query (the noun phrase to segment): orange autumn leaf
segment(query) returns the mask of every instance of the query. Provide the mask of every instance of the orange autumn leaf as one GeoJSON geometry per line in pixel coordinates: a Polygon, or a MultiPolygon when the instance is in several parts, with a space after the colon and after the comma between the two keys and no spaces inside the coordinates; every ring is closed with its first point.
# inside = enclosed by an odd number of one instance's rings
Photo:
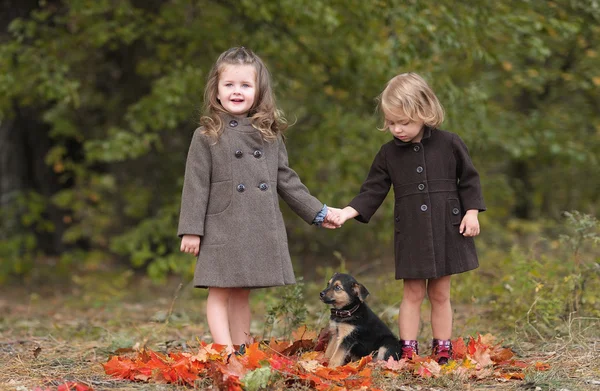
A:
{"type": "Polygon", "coordinates": [[[535,369],[539,371],[544,371],[549,370],[550,366],[549,364],[540,362],[536,362],[535,365],[535,369]]]}
{"type": "Polygon", "coordinates": [[[296,341],[299,340],[313,340],[318,337],[317,336],[316,331],[307,329],[306,325],[302,325],[297,329],[293,331],[292,332],[292,339],[296,341]]]}
{"type": "Polygon", "coordinates": [[[315,344],[313,340],[297,340],[290,346],[283,351],[282,354],[290,356],[297,354],[297,352],[304,350],[305,351],[311,349],[315,346],[315,344]]]}
{"type": "Polygon", "coordinates": [[[463,338],[459,338],[453,341],[452,340],[453,350],[453,357],[456,359],[461,359],[465,357],[467,353],[467,348],[463,338]]]}
{"type": "Polygon", "coordinates": [[[288,341],[278,341],[273,338],[272,338],[269,343],[269,348],[278,353],[281,353],[286,349],[292,345],[292,343],[288,341]]]}
{"type": "Polygon", "coordinates": [[[490,354],[491,359],[496,363],[506,362],[507,361],[511,359],[514,355],[513,351],[511,349],[505,348],[498,348],[500,347],[493,349],[491,353],[490,354]]]}
{"type": "Polygon", "coordinates": [[[260,362],[267,359],[267,354],[259,349],[259,343],[255,342],[247,347],[244,357],[246,359],[247,365],[250,369],[256,369],[261,367],[260,362]]]}

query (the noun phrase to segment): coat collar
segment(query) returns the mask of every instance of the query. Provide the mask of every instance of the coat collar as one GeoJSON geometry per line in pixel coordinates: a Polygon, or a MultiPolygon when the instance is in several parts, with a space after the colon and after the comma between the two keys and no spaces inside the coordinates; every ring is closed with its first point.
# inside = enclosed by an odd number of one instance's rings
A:
{"type": "Polygon", "coordinates": [[[244,132],[254,132],[258,130],[252,126],[252,117],[238,117],[225,113],[223,114],[221,114],[221,119],[222,117],[224,127],[237,131],[244,132]]]}
{"type": "MultiPolygon", "coordinates": [[[[421,141],[421,143],[427,139],[431,137],[432,131],[435,129],[428,126],[425,126],[425,127],[421,141]]],[[[398,146],[409,146],[415,143],[410,142],[404,142],[394,137],[394,143],[398,146]]]]}

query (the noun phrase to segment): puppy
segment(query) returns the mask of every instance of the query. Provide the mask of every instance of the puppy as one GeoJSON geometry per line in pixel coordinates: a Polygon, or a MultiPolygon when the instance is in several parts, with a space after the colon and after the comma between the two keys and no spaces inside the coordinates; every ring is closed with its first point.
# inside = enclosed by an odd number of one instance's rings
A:
{"type": "Polygon", "coordinates": [[[329,367],[336,367],[371,354],[378,360],[387,360],[390,356],[397,360],[401,358],[401,347],[398,339],[376,314],[370,309],[364,301],[369,294],[368,290],[351,276],[347,274],[335,273],[329,281],[327,288],[320,292],[320,300],[332,306],[329,326],[330,338],[325,354],[329,361],[329,367]]]}

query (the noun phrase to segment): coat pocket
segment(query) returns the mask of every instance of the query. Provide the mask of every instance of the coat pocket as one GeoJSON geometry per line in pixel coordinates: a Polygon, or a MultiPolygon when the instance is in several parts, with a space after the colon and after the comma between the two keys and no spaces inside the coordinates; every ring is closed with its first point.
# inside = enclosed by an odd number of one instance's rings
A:
{"type": "Polygon", "coordinates": [[[229,206],[231,202],[232,196],[232,181],[223,181],[221,182],[216,182],[211,184],[211,186],[207,210],[207,215],[213,215],[221,213],[225,211],[229,206]]]}
{"type": "Polygon", "coordinates": [[[447,199],[447,213],[449,213],[451,225],[459,225],[461,222],[462,216],[460,202],[458,199],[453,198],[451,199],[447,199]]]}

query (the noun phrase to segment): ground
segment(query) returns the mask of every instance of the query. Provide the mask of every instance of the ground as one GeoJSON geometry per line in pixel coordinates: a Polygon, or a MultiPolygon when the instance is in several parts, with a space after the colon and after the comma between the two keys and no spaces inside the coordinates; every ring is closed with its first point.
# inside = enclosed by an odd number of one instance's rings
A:
{"type": "MultiPolygon", "coordinates": [[[[205,291],[194,289],[188,283],[174,278],[157,286],[144,277],[129,275],[126,285],[120,286],[117,279],[106,285],[94,284],[94,279],[74,280],[72,284],[50,287],[4,285],[0,297],[0,390],[30,391],[38,387],[54,390],[64,381],[77,381],[90,385],[96,390],[167,390],[190,389],[183,386],[137,383],[112,379],[105,374],[102,365],[112,355],[143,346],[163,353],[174,349],[193,350],[200,340],[211,341],[204,319],[205,291]]],[[[496,332],[521,357],[544,361],[550,364],[550,370],[542,372],[530,372],[523,381],[500,382],[496,380],[473,381],[465,382],[449,378],[430,380],[417,379],[408,376],[386,381],[381,388],[392,390],[571,390],[600,390],[600,333],[586,330],[550,339],[534,341],[524,338],[515,330],[494,330],[493,324],[486,324],[485,309],[462,304],[456,308],[455,333],[496,332]]],[[[309,308],[308,326],[321,329],[327,322],[328,310],[311,294],[307,294],[305,299],[309,308]]],[[[264,299],[259,296],[253,300],[253,333],[260,336],[264,329],[264,299]]],[[[393,316],[397,307],[391,306],[378,312],[384,319],[388,315],[393,316]]],[[[199,389],[210,387],[209,380],[195,385],[199,389]]]]}

